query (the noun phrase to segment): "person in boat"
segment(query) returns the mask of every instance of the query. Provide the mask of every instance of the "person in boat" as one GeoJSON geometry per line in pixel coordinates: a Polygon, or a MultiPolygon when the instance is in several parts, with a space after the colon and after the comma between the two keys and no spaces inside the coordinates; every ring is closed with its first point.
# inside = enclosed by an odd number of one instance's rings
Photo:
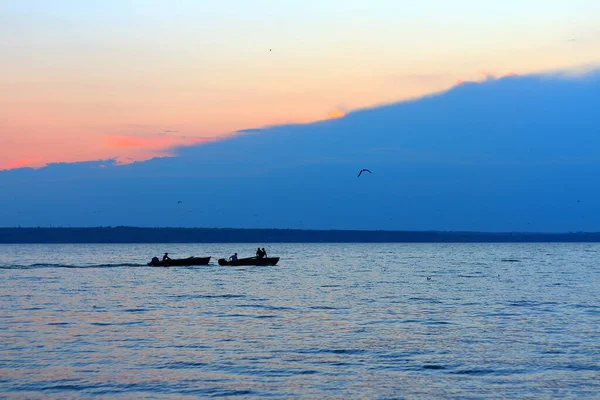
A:
{"type": "Polygon", "coordinates": [[[264,257],[264,255],[263,251],[259,248],[257,248],[256,255],[256,257],[260,259],[264,257]]]}
{"type": "Polygon", "coordinates": [[[230,261],[233,261],[238,260],[238,256],[237,252],[235,253],[230,257],[230,261]]]}
{"type": "Polygon", "coordinates": [[[163,257],[162,261],[170,261],[172,260],[168,257],[168,253],[165,253],[163,257]]]}
{"type": "Polygon", "coordinates": [[[264,258],[267,258],[267,253],[264,247],[262,249],[262,253],[264,258]]]}
{"type": "Polygon", "coordinates": [[[151,261],[151,264],[155,265],[159,263],[159,258],[157,257],[153,257],[151,261]]]}

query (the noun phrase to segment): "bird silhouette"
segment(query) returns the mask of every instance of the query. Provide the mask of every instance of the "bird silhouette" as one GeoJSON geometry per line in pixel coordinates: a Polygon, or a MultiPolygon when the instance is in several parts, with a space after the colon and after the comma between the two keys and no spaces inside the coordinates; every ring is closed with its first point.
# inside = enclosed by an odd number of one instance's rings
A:
{"type": "Polygon", "coordinates": [[[181,204],[182,202],[183,201],[178,201],[178,204],[181,204]]]}
{"type": "Polygon", "coordinates": [[[360,169],[358,176],[356,177],[360,177],[363,172],[367,172],[372,173],[369,169],[362,169],[361,171],[360,169]]]}

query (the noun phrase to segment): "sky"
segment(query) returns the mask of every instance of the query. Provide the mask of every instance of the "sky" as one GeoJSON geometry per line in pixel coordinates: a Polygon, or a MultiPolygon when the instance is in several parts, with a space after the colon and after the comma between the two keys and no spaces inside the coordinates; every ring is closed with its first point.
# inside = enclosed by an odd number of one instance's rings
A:
{"type": "Polygon", "coordinates": [[[600,138],[597,131],[600,126],[600,68],[582,75],[540,74],[509,76],[475,83],[467,82],[435,95],[351,112],[342,117],[305,124],[289,124],[248,131],[226,139],[176,149],[176,156],[118,165],[113,161],[94,161],[74,163],[52,163],[41,169],[22,168],[0,171],[0,189],[11,195],[0,196],[0,226],[14,227],[59,226],[65,227],[88,226],[203,227],[334,229],[569,232],[600,230],[600,138]],[[357,176],[364,167],[372,172],[357,176]]]}
{"type": "Polygon", "coordinates": [[[350,111],[442,91],[464,81],[480,81],[487,77],[563,70],[578,72],[600,65],[600,2],[595,0],[539,1],[426,0],[417,2],[391,0],[265,1],[201,1],[105,0],[101,1],[5,0],[0,2],[0,170],[26,166],[39,167],[51,162],[68,162],[116,158],[120,164],[173,154],[173,147],[216,141],[244,129],[291,123],[303,123],[339,117],[350,111]]]}

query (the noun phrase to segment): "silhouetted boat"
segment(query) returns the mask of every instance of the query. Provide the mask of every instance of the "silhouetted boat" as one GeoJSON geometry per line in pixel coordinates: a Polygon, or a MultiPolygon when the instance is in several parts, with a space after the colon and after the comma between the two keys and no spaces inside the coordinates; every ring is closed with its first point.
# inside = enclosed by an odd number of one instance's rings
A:
{"type": "Polygon", "coordinates": [[[174,259],[163,261],[153,260],[146,265],[150,266],[160,266],[164,267],[173,266],[188,266],[207,265],[211,257],[190,257],[183,259],[174,259]]]}
{"type": "Polygon", "coordinates": [[[279,257],[271,257],[263,258],[252,257],[248,258],[244,258],[235,260],[218,259],[218,264],[222,266],[273,266],[277,264],[279,260],[279,257]]]}

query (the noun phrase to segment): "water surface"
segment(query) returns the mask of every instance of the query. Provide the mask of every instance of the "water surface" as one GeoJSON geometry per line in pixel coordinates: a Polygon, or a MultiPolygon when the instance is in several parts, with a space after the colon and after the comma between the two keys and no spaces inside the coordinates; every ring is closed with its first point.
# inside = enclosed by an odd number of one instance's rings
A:
{"type": "Polygon", "coordinates": [[[255,246],[245,244],[43,245],[0,245],[0,396],[15,398],[186,398],[227,396],[289,398],[596,398],[600,397],[600,244],[286,244],[260,245],[282,260],[277,267],[219,267],[215,259],[235,253],[252,256],[255,246]],[[151,257],[168,251],[172,257],[214,256],[209,266],[160,268],[144,266],[151,257]]]}

